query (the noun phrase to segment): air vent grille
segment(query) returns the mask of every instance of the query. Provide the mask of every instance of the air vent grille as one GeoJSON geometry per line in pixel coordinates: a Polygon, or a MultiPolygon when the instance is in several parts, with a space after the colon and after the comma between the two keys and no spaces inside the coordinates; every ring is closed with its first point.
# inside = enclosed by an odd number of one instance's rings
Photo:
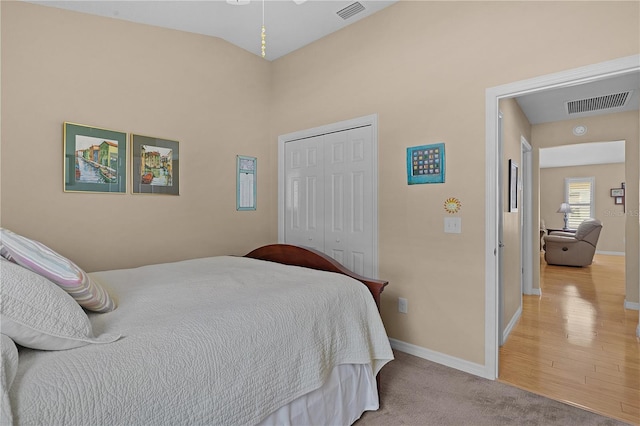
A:
{"type": "Polygon", "coordinates": [[[357,2],[355,2],[335,13],[339,16],[345,20],[366,9],[364,7],[361,3],[357,2]]]}
{"type": "Polygon", "coordinates": [[[624,106],[629,99],[631,92],[628,91],[619,93],[596,97],[572,101],[567,102],[567,110],[568,114],[574,114],[620,107],[624,106]]]}

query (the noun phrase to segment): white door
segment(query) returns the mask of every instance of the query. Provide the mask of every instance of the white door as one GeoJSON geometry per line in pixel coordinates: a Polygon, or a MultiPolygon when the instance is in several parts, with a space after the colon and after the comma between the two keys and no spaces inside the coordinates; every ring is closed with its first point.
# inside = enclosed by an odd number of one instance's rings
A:
{"type": "Polygon", "coordinates": [[[286,196],[285,222],[286,226],[285,232],[287,244],[309,247],[324,252],[324,230],[325,225],[324,210],[324,159],[323,136],[318,136],[285,144],[286,196]]]}
{"type": "Polygon", "coordinates": [[[352,271],[365,276],[377,277],[377,241],[375,233],[377,225],[377,202],[376,167],[377,159],[372,126],[368,125],[284,142],[284,243],[310,247],[325,253],[352,271]]]}
{"type": "Polygon", "coordinates": [[[370,195],[373,191],[372,178],[373,174],[372,165],[372,146],[371,127],[367,126],[326,135],[324,143],[325,149],[325,252],[350,270],[364,276],[373,276],[373,234],[371,228],[373,224],[373,200],[370,195]]]}

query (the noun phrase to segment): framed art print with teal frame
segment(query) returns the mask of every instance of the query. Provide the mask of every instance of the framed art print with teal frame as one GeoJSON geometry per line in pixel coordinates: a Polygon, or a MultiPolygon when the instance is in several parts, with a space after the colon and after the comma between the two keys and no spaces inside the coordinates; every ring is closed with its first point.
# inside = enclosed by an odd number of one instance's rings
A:
{"type": "Polygon", "coordinates": [[[127,148],[126,133],[112,130],[65,122],[63,128],[64,174],[64,192],[118,193],[126,194],[127,182],[126,164],[127,148]]]}
{"type": "Polygon", "coordinates": [[[409,185],[417,184],[436,183],[445,183],[445,171],[446,167],[445,156],[445,148],[444,143],[435,143],[437,144],[426,145],[407,148],[407,179],[409,185]]]}
{"type": "Polygon", "coordinates": [[[132,161],[132,194],[179,195],[180,183],[180,165],[179,142],[161,138],[132,134],[131,139],[132,161]]]}
{"type": "Polygon", "coordinates": [[[237,158],[237,170],[236,189],[237,211],[247,211],[256,210],[257,182],[257,158],[253,157],[238,155],[237,158]]]}

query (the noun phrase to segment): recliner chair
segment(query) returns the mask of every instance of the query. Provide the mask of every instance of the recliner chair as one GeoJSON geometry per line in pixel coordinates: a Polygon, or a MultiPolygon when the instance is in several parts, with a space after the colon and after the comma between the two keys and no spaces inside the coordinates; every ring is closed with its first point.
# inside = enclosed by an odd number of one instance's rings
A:
{"type": "Polygon", "coordinates": [[[544,243],[544,236],[548,233],[546,227],[545,222],[542,218],[540,221],[540,251],[544,250],[543,249],[544,243]]]}
{"type": "Polygon", "coordinates": [[[575,234],[566,232],[554,232],[544,236],[545,246],[545,261],[551,265],[582,266],[586,266],[592,263],[596,248],[596,246],[602,227],[601,220],[591,218],[584,221],[579,225],[575,234]]]}

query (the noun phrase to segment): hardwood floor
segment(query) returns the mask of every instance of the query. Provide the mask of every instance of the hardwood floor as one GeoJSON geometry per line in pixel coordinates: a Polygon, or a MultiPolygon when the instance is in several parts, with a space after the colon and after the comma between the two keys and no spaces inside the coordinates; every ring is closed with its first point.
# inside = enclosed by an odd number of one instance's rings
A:
{"type": "Polygon", "coordinates": [[[640,339],[635,335],[638,322],[638,311],[624,309],[624,256],[596,255],[591,266],[583,268],[564,267],[547,265],[541,257],[541,296],[523,296],[523,311],[520,320],[499,352],[499,381],[503,382],[610,417],[640,425],[640,339]]]}

